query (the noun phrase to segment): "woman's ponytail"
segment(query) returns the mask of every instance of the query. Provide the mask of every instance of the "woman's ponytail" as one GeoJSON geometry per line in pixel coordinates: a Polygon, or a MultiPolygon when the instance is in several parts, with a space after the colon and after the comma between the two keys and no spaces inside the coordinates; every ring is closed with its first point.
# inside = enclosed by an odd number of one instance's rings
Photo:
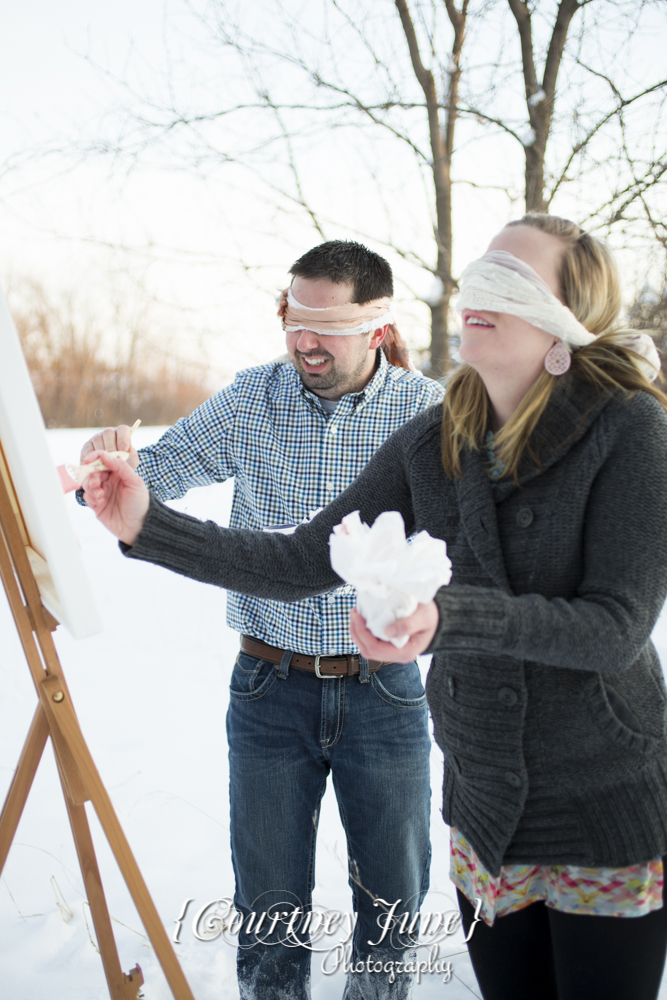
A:
{"type": "Polygon", "coordinates": [[[408,347],[398,331],[397,327],[393,324],[389,324],[387,328],[386,334],[381,346],[389,364],[397,367],[401,367],[411,371],[415,370],[410,361],[410,355],[408,347]]]}

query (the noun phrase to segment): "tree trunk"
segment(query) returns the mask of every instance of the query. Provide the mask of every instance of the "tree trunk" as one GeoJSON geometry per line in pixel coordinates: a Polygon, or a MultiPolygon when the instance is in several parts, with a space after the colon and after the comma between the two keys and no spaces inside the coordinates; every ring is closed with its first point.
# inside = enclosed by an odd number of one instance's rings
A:
{"type": "Polygon", "coordinates": [[[451,296],[451,292],[443,294],[438,302],[430,306],[431,312],[431,333],[430,368],[424,373],[437,380],[446,374],[450,366],[450,354],[449,331],[448,325],[451,296]]]}
{"type": "Polygon", "coordinates": [[[527,212],[533,212],[548,213],[548,206],[544,196],[545,183],[544,178],[544,145],[536,140],[531,147],[525,147],[525,203],[527,212]]]}
{"type": "Polygon", "coordinates": [[[571,20],[583,4],[580,0],[560,0],[545,62],[542,84],[538,83],[532,32],[532,12],[526,0],[508,0],[508,4],[517,24],[521,47],[522,65],[529,122],[533,135],[533,141],[525,143],[525,200],[527,212],[548,212],[548,202],[545,198],[545,184],[544,169],[546,149],[550,134],[556,93],[556,84],[571,20]]]}
{"type": "Polygon", "coordinates": [[[435,200],[437,256],[436,268],[433,273],[442,283],[443,290],[439,302],[430,306],[432,315],[429,376],[435,378],[443,377],[450,368],[448,321],[449,303],[456,284],[452,277],[452,220],[451,169],[460,75],[460,57],[465,35],[466,17],[469,0],[463,0],[461,12],[457,10],[453,0],[444,0],[454,32],[448,86],[445,101],[445,123],[441,128],[440,109],[434,75],[422,63],[415,29],[406,0],[395,0],[407,42],[414,73],[424,93],[428,118],[435,200]]]}

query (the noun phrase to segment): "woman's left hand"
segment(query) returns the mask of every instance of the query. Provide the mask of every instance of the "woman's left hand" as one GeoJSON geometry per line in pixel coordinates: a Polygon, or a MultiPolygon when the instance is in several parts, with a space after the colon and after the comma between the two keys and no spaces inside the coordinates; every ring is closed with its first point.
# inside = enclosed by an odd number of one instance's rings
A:
{"type": "Polygon", "coordinates": [[[149,508],[149,492],[141,479],[124,460],[114,457],[103,451],[93,451],[86,454],[84,465],[101,458],[108,471],[93,473],[84,480],[84,501],[94,512],[100,522],[121,541],[132,547],[141,530],[149,508]]]}
{"type": "Polygon", "coordinates": [[[388,626],[385,631],[387,635],[396,638],[406,635],[410,638],[402,648],[397,648],[392,643],[378,639],[369,631],[363,618],[356,609],[351,610],[350,633],[361,653],[366,659],[388,662],[410,662],[427,649],[433,640],[439,621],[439,610],[434,600],[426,604],[419,604],[415,612],[408,617],[400,619],[388,626]]]}

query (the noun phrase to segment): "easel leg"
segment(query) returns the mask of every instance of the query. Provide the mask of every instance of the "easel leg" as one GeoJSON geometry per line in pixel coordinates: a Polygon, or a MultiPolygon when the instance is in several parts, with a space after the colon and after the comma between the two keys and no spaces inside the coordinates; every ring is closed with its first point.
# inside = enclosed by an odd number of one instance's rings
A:
{"type": "MultiPolygon", "coordinates": [[[[111,923],[84,804],[76,805],[71,802],[67,792],[67,785],[61,773],[61,780],[63,791],[92,918],[110,995],[113,1000],[135,1000],[144,979],[139,969],[132,970],[128,978],[122,972],[111,923]]],[[[62,766],[58,763],[59,773],[62,766]]]]}
{"type": "Polygon", "coordinates": [[[169,941],[168,937],[125,836],[105,787],[83,737],[71,703],[67,697],[55,702],[51,699],[55,692],[60,693],[60,681],[54,677],[47,677],[40,685],[43,702],[54,725],[58,726],[70,749],[109,843],[148,936],[160,963],[175,1000],[195,1000],[169,941]]]}
{"type": "Polygon", "coordinates": [[[39,764],[49,732],[49,728],[42,705],[38,705],[13,778],[0,817],[0,875],[2,872],[39,764]]]}
{"type": "MultiPolygon", "coordinates": [[[[128,978],[123,974],[116,948],[84,806],[72,804],[67,793],[67,786],[61,772],[61,780],[90,908],[110,994],[113,1000],[135,1000],[143,981],[140,970],[132,970],[128,978]]],[[[36,711],[17,766],[0,818],[0,874],[3,868],[34,779],[49,733],[49,729],[43,708],[40,704],[36,711]]]]}

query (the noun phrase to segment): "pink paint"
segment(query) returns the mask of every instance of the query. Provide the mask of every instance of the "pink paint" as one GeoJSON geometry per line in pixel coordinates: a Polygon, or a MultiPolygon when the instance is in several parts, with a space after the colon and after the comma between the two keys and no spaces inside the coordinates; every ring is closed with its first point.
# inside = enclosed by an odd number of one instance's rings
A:
{"type": "Polygon", "coordinates": [[[56,470],[63,488],[63,492],[66,493],[79,489],[79,484],[70,476],[65,465],[59,465],[56,470]]]}

